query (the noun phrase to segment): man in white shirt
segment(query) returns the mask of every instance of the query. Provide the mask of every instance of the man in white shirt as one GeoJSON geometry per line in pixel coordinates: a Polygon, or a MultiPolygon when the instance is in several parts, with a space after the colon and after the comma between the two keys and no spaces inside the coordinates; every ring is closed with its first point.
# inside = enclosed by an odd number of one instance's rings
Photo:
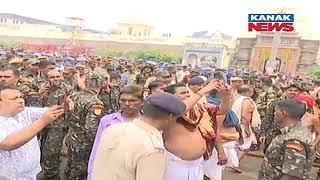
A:
{"type": "Polygon", "coordinates": [[[55,106],[48,108],[37,108],[25,107],[21,92],[14,86],[2,84],[0,86],[0,163],[0,177],[17,180],[36,180],[37,174],[41,171],[40,162],[40,148],[36,136],[43,128],[63,114],[63,109],[59,106],[55,106]]]}

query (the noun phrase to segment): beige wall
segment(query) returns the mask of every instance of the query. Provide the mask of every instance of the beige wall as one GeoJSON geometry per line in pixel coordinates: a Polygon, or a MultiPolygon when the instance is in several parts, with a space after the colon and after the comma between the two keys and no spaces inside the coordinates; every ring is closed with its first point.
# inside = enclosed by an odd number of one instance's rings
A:
{"type": "Polygon", "coordinates": [[[35,37],[39,37],[58,38],[70,38],[71,34],[71,33],[62,32],[59,27],[52,25],[40,25],[20,24],[18,25],[14,24],[0,24],[0,35],[13,36],[18,36],[35,37]]]}
{"type": "Polygon", "coordinates": [[[127,36],[144,37],[148,37],[150,36],[152,32],[152,28],[148,26],[144,25],[134,24],[120,24],[119,27],[119,31],[120,31],[122,36],[127,36]],[[131,27],[131,34],[129,34],[130,29],[131,27]]]}

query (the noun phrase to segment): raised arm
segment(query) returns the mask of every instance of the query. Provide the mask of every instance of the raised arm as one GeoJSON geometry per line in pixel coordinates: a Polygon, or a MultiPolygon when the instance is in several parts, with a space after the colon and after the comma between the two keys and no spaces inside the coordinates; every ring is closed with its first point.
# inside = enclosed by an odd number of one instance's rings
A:
{"type": "Polygon", "coordinates": [[[54,106],[50,108],[44,113],[35,121],[34,121],[28,126],[18,131],[12,133],[5,137],[0,143],[0,149],[2,150],[9,151],[14,150],[22,146],[28,142],[35,136],[46,126],[53,121],[63,114],[63,109],[62,109],[58,106],[54,106]]]}
{"type": "Polygon", "coordinates": [[[231,107],[233,102],[232,103],[231,92],[231,86],[222,86],[221,90],[218,92],[218,96],[221,100],[222,103],[219,106],[219,108],[217,113],[218,117],[220,115],[225,115],[227,112],[231,107]]]}
{"type": "Polygon", "coordinates": [[[219,90],[222,88],[222,84],[221,81],[215,80],[211,80],[207,85],[197,92],[192,94],[190,97],[183,101],[186,105],[186,111],[184,112],[188,112],[200,99],[202,97],[207,94],[213,90],[221,91],[219,90]]]}

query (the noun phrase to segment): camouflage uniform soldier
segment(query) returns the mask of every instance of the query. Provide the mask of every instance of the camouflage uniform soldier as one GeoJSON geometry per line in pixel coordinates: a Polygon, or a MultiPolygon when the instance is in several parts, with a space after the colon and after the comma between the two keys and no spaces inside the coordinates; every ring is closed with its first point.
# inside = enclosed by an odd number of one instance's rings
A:
{"type": "Polygon", "coordinates": [[[90,76],[92,76],[94,72],[97,68],[96,61],[92,59],[88,61],[88,62],[87,74],[90,76]]]}
{"type": "Polygon", "coordinates": [[[74,78],[74,68],[70,67],[65,67],[63,72],[64,82],[68,84],[70,84],[74,86],[77,84],[75,79],[74,78]]]}
{"type": "Polygon", "coordinates": [[[94,140],[96,131],[104,108],[103,102],[97,96],[102,86],[105,82],[107,78],[102,75],[97,73],[87,78],[87,83],[86,90],[84,90],[79,93],[74,97],[75,105],[74,111],[70,120],[70,129],[67,138],[66,142],[70,152],[70,159],[67,166],[66,171],[66,175],[67,179],[73,180],[82,179],[86,179],[87,173],[87,165],[94,140]]]}
{"type": "Polygon", "coordinates": [[[54,63],[54,62],[47,60],[43,60],[39,62],[40,73],[40,77],[39,77],[36,85],[39,87],[44,83],[46,82],[48,78],[47,79],[47,74],[50,70],[54,70],[56,67],[54,63]]]}
{"type": "Polygon", "coordinates": [[[254,87],[254,91],[252,97],[252,98],[255,102],[257,100],[258,96],[262,91],[261,86],[262,82],[261,84],[261,79],[257,76],[253,74],[250,76],[249,83],[254,87]]]}
{"type": "MultiPolygon", "coordinates": [[[[59,117],[56,121],[50,124],[45,130],[45,134],[42,140],[43,144],[42,151],[43,160],[46,179],[50,179],[54,180],[59,179],[60,155],[64,138],[68,131],[69,127],[68,116],[70,115],[65,113],[64,116],[59,117]]],[[[69,86],[69,85],[62,82],[63,80],[62,75],[59,71],[55,70],[50,70],[48,73],[48,78],[50,83],[51,84],[47,83],[41,87],[40,92],[41,94],[46,93],[43,97],[43,103],[45,107],[49,107],[53,105],[63,105],[65,100],[68,95],[72,93],[73,87],[69,86]]]]}
{"type": "Polygon", "coordinates": [[[152,74],[153,68],[151,66],[147,66],[147,65],[143,67],[140,74],[138,75],[137,75],[136,79],[136,83],[143,86],[145,85],[146,81],[152,74]]]}
{"type": "Polygon", "coordinates": [[[24,87],[25,86],[29,88],[21,87],[21,91],[23,89],[28,91],[27,94],[29,95],[25,96],[25,98],[26,106],[35,107],[42,107],[42,103],[40,98],[37,92],[38,92],[39,88],[37,85],[38,82],[40,82],[40,77],[38,63],[39,65],[39,60],[35,58],[30,58],[24,63],[25,69],[22,74],[21,76],[22,76],[20,80],[19,81],[18,87],[19,87],[21,83],[24,87]]]}
{"type": "Polygon", "coordinates": [[[30,81],[26,82],[25,79],[20,79],[18,85],[17,83],[17,87],[22,94],[24,95],[25,105],[29,107],[43,107],[40,96],[39,95],[34,89],[29,86],[27,86],[31,84],[31,82],[30,81]]]}
{"type": "Polygon", "coordinates": [[[75,71],[80,73],[81,77],[82,76],[87,74],[87,71],[85,65],[79,64],[79,63],[75,65],[75,71]]]}
{"type": "Polygon", "coordinates": [[[103,102],[104,106],[105,114],[108,114],[113,113],[118,111],[119,109],[118,101],[121,89],[122,89],[123,85],[121,82],[121,77],[119,74],[115,73],[111,73],[110,76],[110,84],[105,84],[102,89],[98,96],[101,101],[103,102]]]}
{"type": "Polygon", "coordinates": [[[103,114],[108,114],[113,113],[113,108],[112,110],[111,102],[110,89],[108,86],[107,88],[103,88],[100,92],[98,96],[99,99],[103,102],[104,106],[104,110],[103,114]]]}
{"type": "Polygon", "coordinates": [[[123,84],[121,82],[121,76],[119,74],[115,73],[111,73],[110,76],[110,93],[111,107],[113,112],[115,112],[119,110],[119,106],[118,102],[120,94],[121,88],[122,90],[123,84]]]}
{"type": "Polygon", "coordinates": [[[263,78],[262,81],[262,89],[263,91],[259,93],[257,100],[256,99],[257,108],[259,112],[261,119],[263,119],[267,110],[268,105],[273,101],[276,99],[276,93],[272,88],[272,80],[269,78],[263,78]]]}
{"type": "Polygon", "coordinates": [[[261,124],[261,132],[260,141],[263,141],[264,145],[265,145],[264,150],[265,151],[268,147],[271,142],[275,137],[281,133],[279,124],[276,123],[274,119],[275,110],[276,104],[280,101],[284,99],[292,99],[299,95],[301,91],[301,89],[300,85],[296,84],[289,84],[286,88],[284,96],[280,98],[276,99],[270,103],[270,104],[267,108],[267,110],[261,124]]]}
{"type": "Polygon", "coordinates": [[[39,86],[41,81],[39,70],[39,60],[34,58],[26,61],[24,65],[25,65],[25,70],[22,75],[23,78],[31,82],[29,86],[31,88],[37,91],[39,90],[39,86]]]}
{"type": "Polygon", "coordinates": [[[300,179],[307,180],[311,179],[311,170],[313,162],[315,158],[315,154],[312,147],[312,135],[309,129],[302,124],[301,119],[305,111],[304,105],[295,100],[291,100],[287,99],[287,100],[280,101],[276,104],[277,108],[275,115],[278,122],[284,126],[280,130],[281,134],[274,139],[267,149],[265,155],[264,160],[262,164],[259,176],[259,180],[263,180],[290,179],[300,179]]]}
{"type": "Polygon", "coordinates": [[[0,83],[7,83],[12,85],[16,85],[19,90],[24,96],[26,106],[28,106],[39,107],[40,101],[38,95],[39,94],[27,86],[19,82],[20,80],[19,75],[20,77],[20,71],[14,68],[10,68],[6,67],[7,68],[2,68],[0,72],[1,76],[0,79],[0,83]]]}

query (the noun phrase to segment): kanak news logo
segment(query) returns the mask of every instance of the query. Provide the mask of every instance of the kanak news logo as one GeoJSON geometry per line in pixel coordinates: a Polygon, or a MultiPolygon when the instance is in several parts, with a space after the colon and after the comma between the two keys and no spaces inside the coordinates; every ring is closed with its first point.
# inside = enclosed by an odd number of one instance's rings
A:
{"type": "Polygon", "coordinates": [[[280,32],[293,32],[294,30],[294,14],[248,14],[248,31],[250,32],[254,31],[261,32],[275,32],[273,31],[280,32]]]}

